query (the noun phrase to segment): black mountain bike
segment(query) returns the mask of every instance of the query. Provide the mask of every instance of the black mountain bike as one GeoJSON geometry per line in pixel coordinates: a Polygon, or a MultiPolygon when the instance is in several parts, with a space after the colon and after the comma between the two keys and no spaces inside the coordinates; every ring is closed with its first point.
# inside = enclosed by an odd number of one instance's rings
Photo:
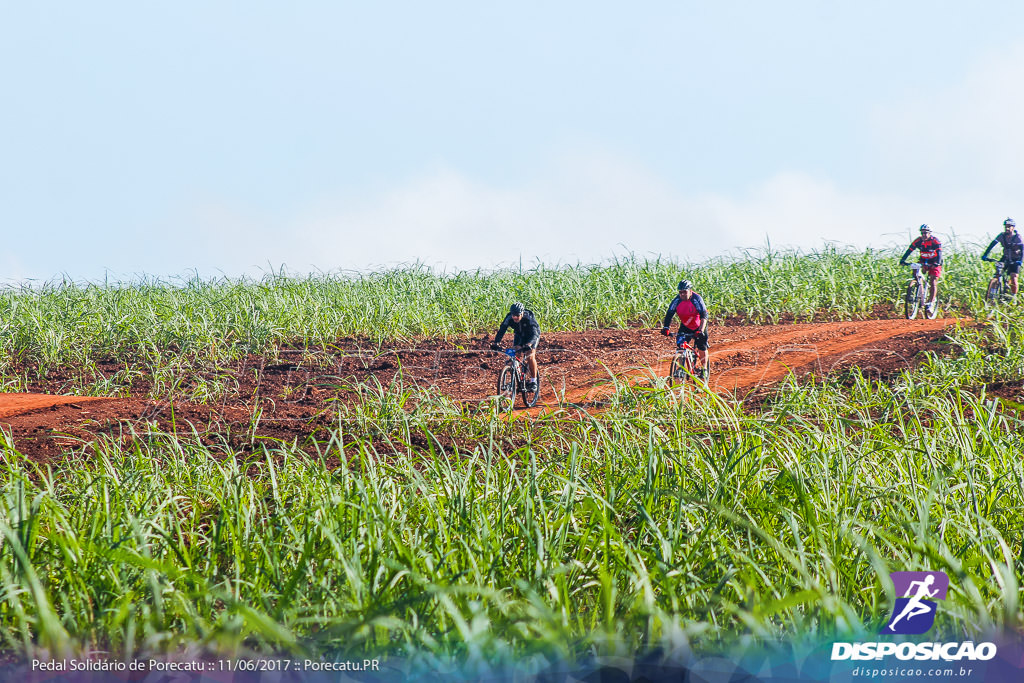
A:
{"type": "Polygon", "coordinates": [[[987,258],[984,261],[995,262],[995,271],[987,286],[985,294],[985,299],[986,303],[996,303],[1008,296],[1009,290],[1009,276],[1006,271],[1005,266],[1005,262],[987,258]]]}
{"type": "Polygon", "coordinates": [[[912,279],[908,280],[904,302],[906,319],[914,319],[922,307],[925,315],[928,319],[936,319],[938,312],[938,302],[929,307],[926,297],[928,288],[922,270],[920,262],[913,264],[908,264],[912,270],[912,279]]]}
{"type": "Polygon", "coordinates": [[[536,377],[536,389],[528,390],[526,384],[526,370],[524,362],[518,358],[516,350],[511,348],[502,351],[507,357],[506,362],[499,374],[497,392],[501,401],[507,403],[509,409],[514,408],[516,393],[521,395],[524,406],[528,408],[535,406],[540,396],[540,376],[536,377]]]}

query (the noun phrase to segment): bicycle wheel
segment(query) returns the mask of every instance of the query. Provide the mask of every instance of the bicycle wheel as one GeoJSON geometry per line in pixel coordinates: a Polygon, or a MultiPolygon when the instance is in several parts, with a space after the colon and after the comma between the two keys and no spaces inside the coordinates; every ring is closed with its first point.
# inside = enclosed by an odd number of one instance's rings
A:
{"type": "Polygon", "coordinates": [[[992,278],[986,291],[985,297],[986,303],[997,303],[1002,292],[1001,281],[997,278],[992,278]]]}
{"type": "Polygon", "coordinates": [[[509,409],[513,408],[516,394],[516,378],[512,368],[506,365],[501,371],[499,375],[497,387],[497,394],[501,403],[507,404],[509,409]]]}
{"type": "Polygon", "coordinates": [[[670,387],[674,387],[682,384],[685,380],[685,372],[682,357],[680,353],[676,353],[672,359],[667,380],[670,387]]]}
{"type": "Polygon", "coordinates": [[[915,318],[923,298],[923,285],[916,281],[912,281],[908,286],[905,298],[905,318],[910,319],[915,318]]]}
{"type": "Polygon", "coordinates": [[[522,392],[521,393],[522,400],[524,407],[529,408],[534,407],[538,402],[540,394],[540,388],[541,384],[539,374],[536,378],[536,388],[532,391],[525,389],[525,384],[522,392]]]}
{"type": "Polygon", "coordinates": [[[675,354],[670,365],[669,382],[670,386],[677,386],[682,384],[688,380],[693,378],[695,373],[695,362],[693,352],[688,350],[683,350],[675,354]]]}

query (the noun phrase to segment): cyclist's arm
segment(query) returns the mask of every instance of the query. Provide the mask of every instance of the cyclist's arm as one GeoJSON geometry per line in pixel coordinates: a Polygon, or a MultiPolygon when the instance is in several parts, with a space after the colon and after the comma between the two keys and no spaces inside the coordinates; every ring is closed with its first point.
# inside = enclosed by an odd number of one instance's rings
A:
{"type": "Polygon", "coordinates": [[[989,254],[996,246],[999,242],[999,236],[993,240],[983,253],[981,258],[983,261],[987,260],[989,254]]]}
{"type": "Polygon", "coordinates": [[[539,341],[539,325],[534,318],[531,318],[528,323],[528,331],[529,335],[519,346],[531,346],[539,341]]]}
{"type": "Polygon", "coordinates": [[[1024,257],[1024,241],[1019,234],[1015,234],[1012,244],[1004,246],[1003,260],[1009,260],[1018,265],[1019,265],[1024,257]]]}
{"type": "Polygon", "coordinates": [[[904,253],[900,260],[900,265],[907,265],[906,260],[916,248],[916,240],[904,253]]]}
{"type": "Polygon", "coordinates": [[[705,334],[709,316],[707,309],[702,298],[698,294],[694,293],[692,296],[692,302],[700,317],[700,321],[698,327],[698,331],[705,334]]]}
{"type": "Polygon", "coordinates": [[[496,344],[500,343],[507,329],[510,324],[510,316],[506,316],[500,325],[497,332],[493,343],[496,344]]]}
{"type": "Polygon", "coordinates": [[[935,261],[935,265],[941,266],[943,263],[942,253],[942,249],[941,245],[937,246],[935,251],[936,253],[935,261]]]}
{"type": "Polygon", "coordinates": [[[678,295],[672,301],[668,308],[664,317],[662,328],[665,330],[669,329],[673,317],[680,302],[678,295]]]}

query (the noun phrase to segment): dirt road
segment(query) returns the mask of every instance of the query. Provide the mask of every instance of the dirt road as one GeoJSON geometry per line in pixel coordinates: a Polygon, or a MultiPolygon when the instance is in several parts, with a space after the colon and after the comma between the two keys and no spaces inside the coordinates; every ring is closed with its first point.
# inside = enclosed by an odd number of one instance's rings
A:
{"type": "MultiPolygon", "coordinates": [[[[156,402],[142,398],[103,399],[43,394],[0,394],[0,423],[10,428],[19,449],[43,460],[95,439],[97,434],[122,435],[143,421],[167,429],[188,422],[207,434],[246,433],[255,413],[260,412],[258,435],[276,439],[304,441],[336,426],[336,401],[360,401],[357,386],[368,383],[399,391],[417,386],[469,404],[490,400],[504,356],[487,350],[487,338],[447,340],[426,339],[382,349],[357,340],[343,340],[309,364],[309,350],[280,353],[286,359],[294,355],[294,363],[281,363],[279,359],[251,358],[231,370],[239,390],[216,405],[194,404],[177,398],[156,402]]],[[[834,323],[716,326],[710,330],[712,374],[709,386],[717,392],[741,396],[783,379],[789,372],[823,374],[855,368],[883,378],[914,366],[923,351],[942,351],[946,330],[958,321],[948,320],[881,320],[834,323]]],[[[538,356],[542,377],[542,402],[547,408],[594,403],[613,390],[612,376],[634,382],[665,375],[675,344],[653,330],[627,329],[543,334],[538,356]]]]}

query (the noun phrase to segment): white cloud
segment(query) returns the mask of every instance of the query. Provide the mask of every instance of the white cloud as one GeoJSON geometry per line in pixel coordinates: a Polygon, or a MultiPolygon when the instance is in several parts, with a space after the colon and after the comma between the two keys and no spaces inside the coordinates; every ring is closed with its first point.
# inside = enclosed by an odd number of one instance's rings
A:
{"type": "Polygon", "coordinates": [[[604,157],[587,156],[564,160],[528,187],[495,187],[476,182],[450,169],[440,169],[393,190],[320,207],[278,229],[222,207],[205,211],[204,248],[200,270],[219,269],[226,273],[252,272],[284,264],[293,271],[373,268],[416,261],[453,268],[489,267],[516,262],[595,262],[630,251],[641,255],[658,254],[697,261],[770,242],[773,247],[820,248],[826,241],[859,247],[905,244],[918,224],[928,222],[942,235],[978,241],[999,227],[990,207],[1007,205],[1000,193],[971,191],[933,199],[913,199],[890,194],[846,191],[825,180],[798,173],[779,173],[738,196],[681,193],[641,168],[604,157]]]}
{"type": "Polygon", "coordinates": [[[829,241],[861,247],[905,244],[920,223],[929,222],[940,234],[976,242],[992,237],[1007,214],[1024,218],[1020,188],[1024,186],[1024,128],[1019,124],[1024,104],[1024,47],[1016,47],[980,61],[962,81],[939,90],[912,93],[900,101],[877,107],[867,125],[872,129],[874,146],[862,151],[874,164],[855,190],[800,171],[781,171],[737,194],[687,192],[634,162],[597,151],[565,155],[538,169],[531,180],[519,185],[491,186],[449,167],[437,167],[403,184],[358,197],[341,195],[276,225],[223,207],[206,211],[198,226],[210,257],[206,263],[229,274],[282,263],[295,271],[371,268],[415,261],[458,268],[486,267],[519,261],[594,262],[628,251],[697,260],[764,244],[816,248],[829,241]]]}
{"type": "Polygon", "coordinates": [[[396,189],[351,204],[326,207],[295,223],[290,231],[297,237],[289,265],[302,270],[313,253],[319,268],[362,268],[414,261],[466,268],[537,259],[547,262],[594,262],[628,251],[700,260],[743,248],[757,246],[820,248],[826,241],[859,247],[905,244],[919,223],[930,222],[940,234],[976,240],[998,227],[986,214],[992,205],[1005,205],[1005,197],[973,191],[932,199],[913,199],[889,194],[845,191],[826,180],[797,173],[780,173],[739,196],[681,193],[637,166],[594,156],[566,159],[531,186],[497,188],[477,183],[450,169],[443,169],[396,189]]]}
{"type": "Polygon", "coordinates": [[[296,221],[292,229],[308,247],[318,243],[342,265],[352,267],[416,260],[462,267],[485,266],[538,258],[547,262],[596,261],[627,249],[683,254],[693,249],[705,254],[726,248],[728,244],[712,217],[696,202],[683,196],[643,168],[600,155],[586,155],[563,159],[541,171],[530,184],[519,187],[495,187],[476,182],[453,170],[443,167],[402,187],[374,196],[321,207],[296,221]]]}

